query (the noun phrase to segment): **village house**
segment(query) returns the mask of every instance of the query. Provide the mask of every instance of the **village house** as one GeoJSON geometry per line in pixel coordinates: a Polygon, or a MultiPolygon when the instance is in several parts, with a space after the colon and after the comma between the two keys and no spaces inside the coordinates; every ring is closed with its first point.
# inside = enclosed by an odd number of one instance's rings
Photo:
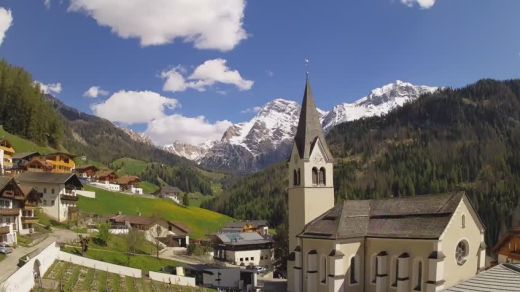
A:
{"type": "Polygon", "coordinates": [[[493,249],[493,251],[497,256],[499,264],[508,263],[520,263],[520,226],[511,230],[500,239],[493,249]]]}
{"type": "Polygon", "coordinates": [[[0,139],[0,164],[1,162],[0,168],[1,174],[10,173],[13,167],[13,162],[12,158],[15,153],[15,151],[12,145],[8,140],[4,138],[5,139],[0,139]]]}
{"type": "Polygon", "coordinates": [[[94,179],[96,175],[96,174],[99,170],[96,166],[92,165],[89,165],[85,166],[76,168],[74,172],[81,178],[90,181],[94,179]]]}
{"type": "Polygon", "coordinates": [[[25,171],[28,169],[28,165],[30,161],[34,158],[40,157],[40,153],[38,152],[23,152],[21,153],[17,153],[12,157],[13,163],[13,168],[16,172],[20,172],[25,171]]]}
{"type": "Polygon", "coordinates": [[[484,226],[466,195],[462,192],[376,200],[348,200],[334,204],[333,158],[326,142],[320,122],[320,117],[315,105],[309,81],[307,80],[299,122],[289,163],[289,175],[290,179],[288,191],[289,229],[288,291],[294,292],[307,291],[365,291],[372,292],[395,291],[440,291],[472,277],[484,269],[486,254],[484,239],[484,226]]]}
{"type": "Polygon", "coordinates": [[[176,186],[172,186],[166,185],[161,187],[160,192],[160,197],[170,199],[177,203],[177,204],[181,204],[182,200],[181,196],[184,192],[176,186]]]}
{"type": "Polygon", "coordinates": [[[116,184],[120,185],[122,191],[126,191],[135,194],[143,194],[143,189],[139,187],[140,179],[136,176],[132,176],[126,175],[120,177],[116,179],[116,184]]]}
{"type": "Polygon", "coordinates": [[[215,234],[212,239],[214,252],[213,251],[214,259],[227,262],[234,265],[247,266],[261,266],[267,268],[272,268],[273,261],[274,257],[273,240],[263,236],[255,232],[223,232],[215,234]]]}
{"type": "Polygon", "coordinates": [[[123,234],[128,233],[129,229],[133,228],[144,232],[146,239],[152,242],[159,240],[164,246],[175,247],[187,247],[189,244],[189,232],[187,228],[177,223],[157,218],[146,217],[142,216],[118,215],[109,218],[108,221],[111,225],[111,233],[123,234]]]}
{"type": "Polygon", "coordinates": [[[256,232],[263,236],[268,236],[269,229],[268,224],[266,220],[250,220],[246,221],[236,221],[229,223],[223,228],[222,227],[221,232],[227,233],[238,232],[236,233],[245,232],[256,232]]]}
{"type": "Polygon", "coordinates": [[[256,270],[230,267],[225,267],[214,265],[199,264],[197,265],[191,265],[186,267],[186,272],[187,274],[196,278],[196,284],[200,286],[224,290],[225,291],[258,291],[258,275],[256,270]]]}
{"type": "Polygon", "coordinates": [[[25,172],[20,174],[16,177],[17,181],[25,185],[32,187],[37,191],[42,193],[42,201],[41,208],[46,214],[60,222],[75,220],[78,214],[77,206],[78,197],[76,193],[77,190],[81,190],[83,186],[76,174],[68,173],[33,172],[32,172],[25,172]]]}
{"type": "Polygon", "coordinates": [[[13,244],[17,242],[17,232],[23,235],[24,234],[32,233],[34,231],[33,224],[37,223],[38,219],[36,218],[35,211],[40,201],[41,194],[37,193],[32,187],[19,185],[12,177],[0,176],[0,242],[5,242],[9,244],[13,244]]]}
{"type": "Polygon", "coordinates": [[[120,185],[115,182],[118,177],[114,170],[98,170],[93,177],[94,182],[91,182],[91,184],[97,187],[102,188],[109,191],[115,192],[119,192],[121,189],[120,185]]]}
{"type": "Polygon", "coordinates": [[[71,154],[62,152],[55,152],[57,153],[52,153],[44,156],[45,161],[52,167],[52,172],[57,173],[72,173],[72,172],[75,168],[75,164],[74,160],[73,160],[76,156],[71,154]]]}

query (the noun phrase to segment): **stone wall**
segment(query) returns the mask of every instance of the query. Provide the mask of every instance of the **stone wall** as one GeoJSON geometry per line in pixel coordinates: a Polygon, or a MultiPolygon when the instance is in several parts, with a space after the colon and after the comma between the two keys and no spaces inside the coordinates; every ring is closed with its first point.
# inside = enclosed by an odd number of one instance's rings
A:
{"type": "Polygon", "coordinates": [[[136,278],[142,278],[142,270],[138,269],[117,265],[95,260],[83,257],[60,251],[58,254],[58,259],[64,261],[94,269],[106,271],[124,276],[128,276],[136,278]]]}

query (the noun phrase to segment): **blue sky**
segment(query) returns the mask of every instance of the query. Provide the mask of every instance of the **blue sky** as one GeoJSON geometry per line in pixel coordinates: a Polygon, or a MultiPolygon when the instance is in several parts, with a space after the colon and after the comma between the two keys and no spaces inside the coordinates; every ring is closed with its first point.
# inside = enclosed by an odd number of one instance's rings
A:
{"type": "Polygon", "coordinates": [[[483,78],[507,79],[520,77],[520,0],[489,1],[471,0],[370,0],[335,1],[225,0],[193,0],[188,7],[181,5],[178,0],[0,0],[0,6],[9,11],[13,21],[0,46],[0,55],[11,63],[25,68],[33,74],[34,79],[46,84],[60,83],[61,91],[56,95],[66,103],[87,112],[95,113],[138,130],[151,132],[158,144],[173,139],[197,142],[207,136],[218,136],[230,123],[249,119],[255,114],[242,112],[279,97],[300,101],[303,90],[305,74],[304,58],[310,58],[310,74],[318,106],[326,110],[339,103],[352,101],[366,95],[370,90],[398,79],[418,84],[459,87],[483,78]],[[104,94],[96,97],[84,97],[84,93],[92,86],[99,86],[104,94]],[[175,77],[167,89],[165,83],[171,76],[175,77]]]}

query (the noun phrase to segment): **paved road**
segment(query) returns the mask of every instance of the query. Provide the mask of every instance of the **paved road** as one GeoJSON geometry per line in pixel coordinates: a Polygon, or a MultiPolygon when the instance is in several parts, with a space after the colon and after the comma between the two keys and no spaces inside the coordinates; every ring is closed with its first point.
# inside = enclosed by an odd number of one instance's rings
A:
{"type": "Polygon", "coordinates": [[[14,249],[13,253],[9,254],[4,260],[0,262],[0,283],[4,281],[12,274],[18,269],[17,265],[20,258],[25,255],[34,252],[38,250],[42,250],[46,247],[53,242],[68,242],[77,239],[77,234],[72,231],[68,230],[60,229],[55,229],[46,239],[32,247],[24,247],[20,246],[14,249]]]}

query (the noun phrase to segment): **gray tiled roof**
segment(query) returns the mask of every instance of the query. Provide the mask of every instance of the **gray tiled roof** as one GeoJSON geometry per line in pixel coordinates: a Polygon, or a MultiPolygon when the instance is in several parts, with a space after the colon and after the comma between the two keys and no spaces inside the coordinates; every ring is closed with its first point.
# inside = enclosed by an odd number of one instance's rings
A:
{"type": "Polygon", "coordinates": [[[219,239],[223,243],[231,245],[240,245],[261,244],[273,242],[269,239],[266,239],[262,236],[255,232],[243,232],[239,233],[221,233],[215,234],[219,239]]]}
{"type": "Polygon", "coordinates": [[[501,264],[481,273],[474,277],[450,288],[443,290],[443,292],[507,292],[520,291],[520,264],[501,264]]]}
{"type": "Polygon", "coordinates": [[[16,180],[22,183],[43,183],[64,184],[70,182],[82,188],[82,185],[76,174],[70,173],[61,173],[39,172],[32,172],[28,171],[20,174],[16,178],[16,180]]]}
{"type": "Polygon", "coordinates": [[[325,154],[330,162],[333,158],[328,148],[323,132],[320,121],[320,117],[315,104],[313,95],[311,89],[310,82],[307,78],[306,85],[297,130],[294,140],[294,142],[297,148],[301,159],[309,159],[311,153],[317,138],[319,138],[323,145],[325,154]]]}
{"type": "Polygon", "coordinates": [[[447,225],[453,213],[464,195],[462,192],[445,194],[375,200],[348,200],[338,204],[318,218],[310,222],[299,236],[304,237],[331,238],[379,237],[400,238],[417,238],[430,239],[439,238],[447,225]]]}

